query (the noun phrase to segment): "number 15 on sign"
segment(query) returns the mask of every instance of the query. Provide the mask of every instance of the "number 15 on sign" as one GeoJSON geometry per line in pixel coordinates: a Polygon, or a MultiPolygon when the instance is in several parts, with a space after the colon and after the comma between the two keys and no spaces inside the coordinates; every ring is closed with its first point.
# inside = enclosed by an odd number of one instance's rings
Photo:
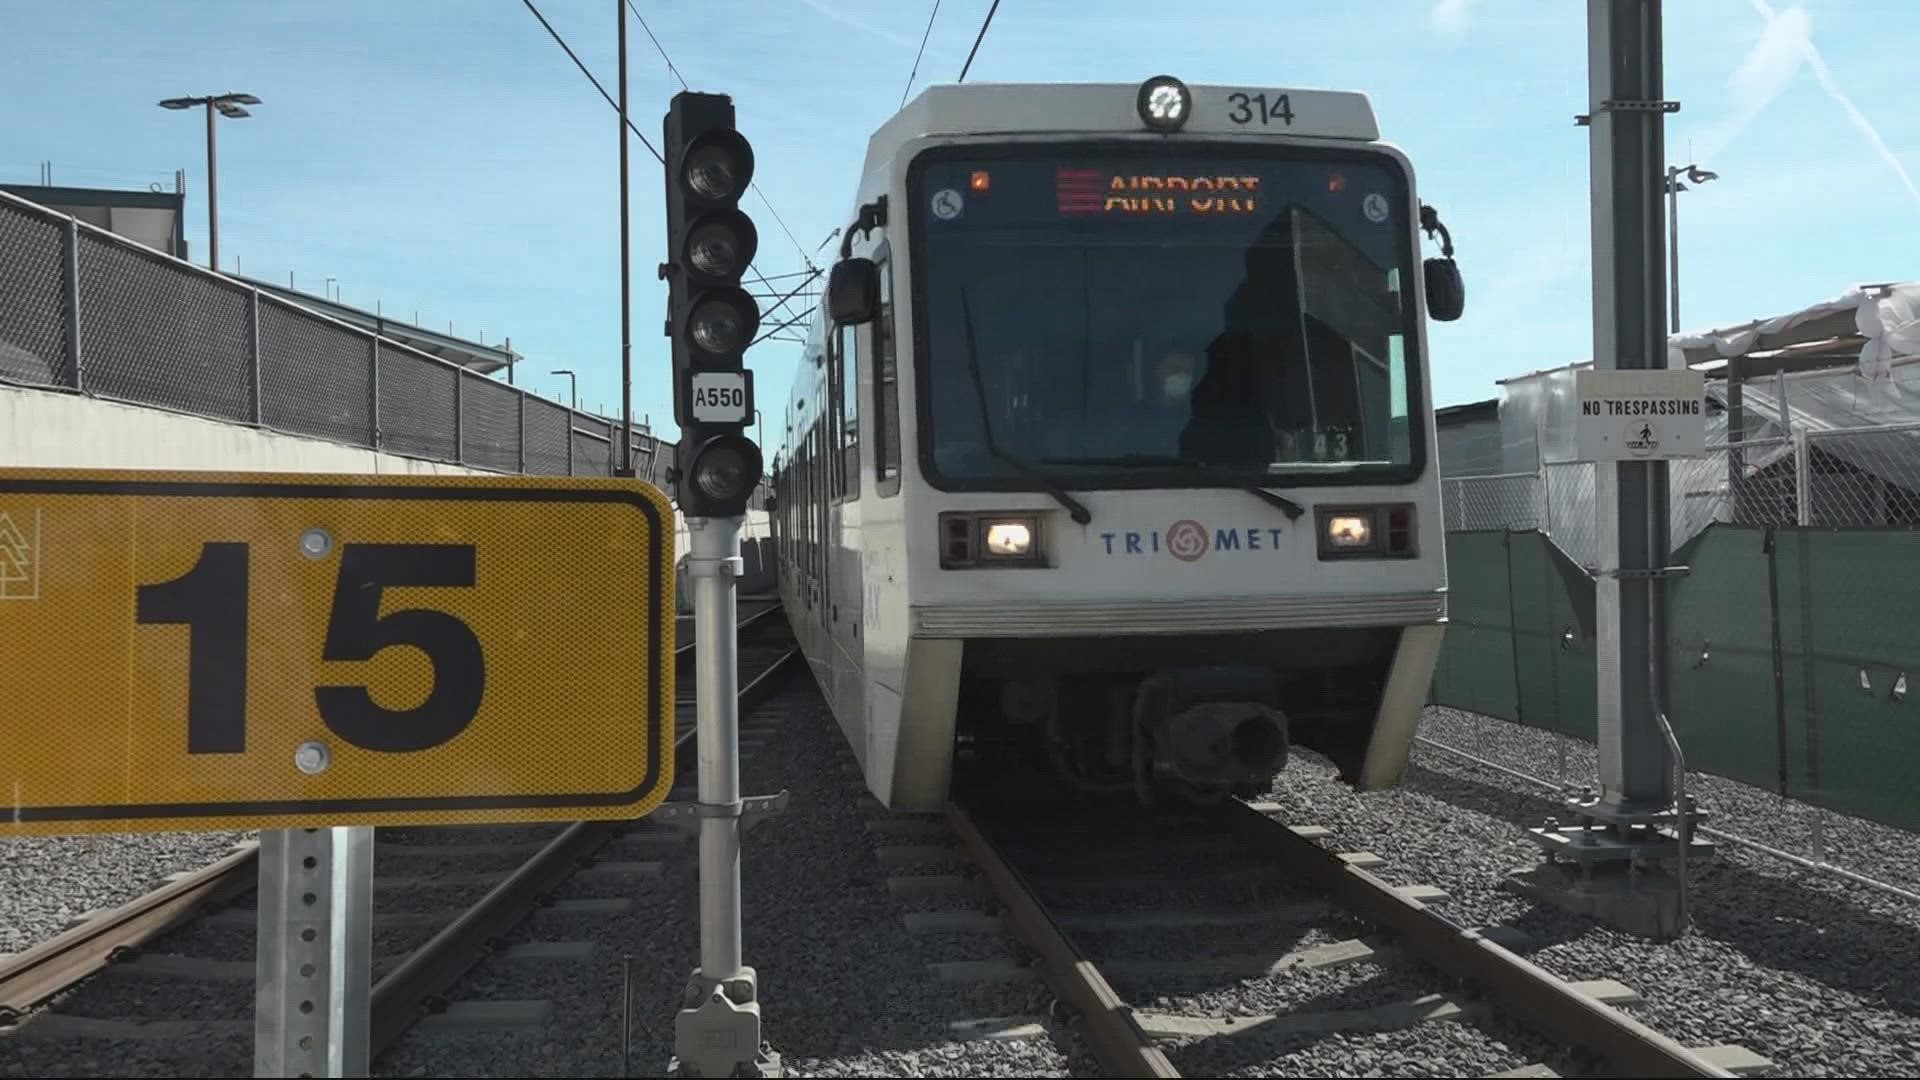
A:
{"type": "Polygon", "coordinates": [[[13,651],[0,672],[0,780],[12,797],[0,835],[641,817],[664,799],[673,771],[672,509],[656,488],[630,479],[491,477],[353,477],[257,474],[0,470],[0,637],[13,651]]]}

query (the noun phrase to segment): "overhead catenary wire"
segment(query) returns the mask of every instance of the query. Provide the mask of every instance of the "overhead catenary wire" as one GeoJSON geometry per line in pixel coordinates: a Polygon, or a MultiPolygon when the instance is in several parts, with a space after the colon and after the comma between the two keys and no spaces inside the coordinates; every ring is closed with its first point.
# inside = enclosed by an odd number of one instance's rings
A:
{"type": "MultiPolygon", "coordinates": [[[[770,201],[760,189],[756,181],[752,181],[749,186],[761,200],[802,256],[803,264],[811,271],[815,266],[808,254],[770,201]]],[[[687,81],[674,64],[663,44],[647,25],[632,0],[625,0],[626,6],[637,18],[660,53],[669,70],[685,89],[691,91],[687,81]]],[[[772,290],[772,285],[756,266],[749,265],[748,269],[759,282],[772,290]]],[[[786,301],[782,300],[776,306],[786,308],[786,301]]]]}
{"type": "MultiPolygon", "coordinates": [[[[636,17],[662,57],[672,75],[677,79],[684,90],[690,90],[690,85],[673,62],[664,46],[650,28],[632,0],[626,0],[627,6],[636,17]]],[[[754,180],[750,186],[800,253],[806,266],[812,267],[811,259],[777,210],[754,180]]]]}
{"type": "MultiPolygon", "coordinates": [[[[533,13],[550,35],[561,47],[600,93],[610,107],[618,111],[618,104],[593,75],[556,30],[552,26],[531,0],[522,0],[523,4],[533,13]]],[[[625,123],[627,128],[637,136],[658,161],[664,166],[665,162],[662,154],[628,118],[625,123]]]]}
{"type": "Polygon", "coordinates": [[[986,32],[999,6],[1000,0],[993,1],[985,17],[957,81],[963,83],[986,32]]]}
{"type": "MultiPolygon", "coordinates": [[[[578,69],[585,75],[611,107],[618,111],[619,106],[572,49],[531,0],[521,1],[573,61],[578,69]]],[[[759,188],[756,180],[751,187],[802,255],[804,264],[811,270],[815,267],[803,246],[799,242],[776,209],[759,188]]],[[[629,118],[624,123],[664,167],[665,161],[663,156],[629,118]]],[[[669,68],[685,87],[686,83],[656,37],[647,29],[648,34],[660,51],[669,68]]],[[[764,284],[771,286],[756,268],[750,267],[755,276],[764,284]]],[[[632,9],[631,0],[627,0],[627,6],[632,9]]]]}
{"type": "Polygon", "coordinates": [[[905,87],[902,94],[901,104],[903,108],[916,76],[919,64],[923,56],[928,39],[938,11],[940,0],[934,0],[928,22],[905,87]]]}

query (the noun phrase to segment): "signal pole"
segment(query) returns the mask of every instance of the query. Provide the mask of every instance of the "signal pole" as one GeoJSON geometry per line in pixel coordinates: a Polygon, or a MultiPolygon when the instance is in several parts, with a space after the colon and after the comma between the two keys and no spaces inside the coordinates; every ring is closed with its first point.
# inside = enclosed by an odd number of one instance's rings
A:
{"type": "Polygon", "coordinates": [[[622,419],[621,450],[616,459],[615,475],[625,477],[634,476],[632,460],[631,301],[629,209],[629,156],[627,111],[628,97],[626,0],[614,0],[618,25],[618,118],[619,174],[622,373],[622,419]]]}
{"type": "Polygon", "coordinates": [[[779,1056],[763,1045],[756,973],[743,963],[740,856],[743,815],[756,800],[742,800],[739,781],[736,581],[743,571],[739,540],[749,497],[761,478],[761,452],[744,431],[753,414],[751,375],[742,359],[759,325],[759,307],[739,284],[757,249],[757,229],[737,205],[753,178],[753,155],[750,143],[736,132],[731,98],[683,91],[674,96],[664,122],[668,261],[659,268],[670,289],[668,331],[672,344],[675,416],[681,430],[672,477],[691,540],[688,561],[695,606],[701,962],[689,981],[676,1024],[672,1076],[780,1076],[779,1056]]]}

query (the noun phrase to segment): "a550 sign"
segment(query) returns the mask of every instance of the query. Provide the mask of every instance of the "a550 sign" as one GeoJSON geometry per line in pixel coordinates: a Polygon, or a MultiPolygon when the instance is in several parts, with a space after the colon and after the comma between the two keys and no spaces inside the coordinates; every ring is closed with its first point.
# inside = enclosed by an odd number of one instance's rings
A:
{"type": "Polygon", "coordinates": [[[0,470],[0,638],[14,649],[0,672],[0,782],[11,782],[15,809],[0,834],[476,822],[642,816],[663,800],[672,778],[673,519],[664,495],[642,481],[609,478],[365,477],[0,470]]]}

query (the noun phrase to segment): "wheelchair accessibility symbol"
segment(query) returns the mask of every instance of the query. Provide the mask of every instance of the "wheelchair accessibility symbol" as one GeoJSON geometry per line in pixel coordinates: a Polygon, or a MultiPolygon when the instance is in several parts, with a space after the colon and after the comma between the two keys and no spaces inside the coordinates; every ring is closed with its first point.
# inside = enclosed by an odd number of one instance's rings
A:
{"type": "Polygon", "coordinates": [[[953,220],[959,216],[963,208],[962,196],[956,189],[942,189],[934,195],[931,204],[931,210],[936,217],[942,220],[953,220]]]}

